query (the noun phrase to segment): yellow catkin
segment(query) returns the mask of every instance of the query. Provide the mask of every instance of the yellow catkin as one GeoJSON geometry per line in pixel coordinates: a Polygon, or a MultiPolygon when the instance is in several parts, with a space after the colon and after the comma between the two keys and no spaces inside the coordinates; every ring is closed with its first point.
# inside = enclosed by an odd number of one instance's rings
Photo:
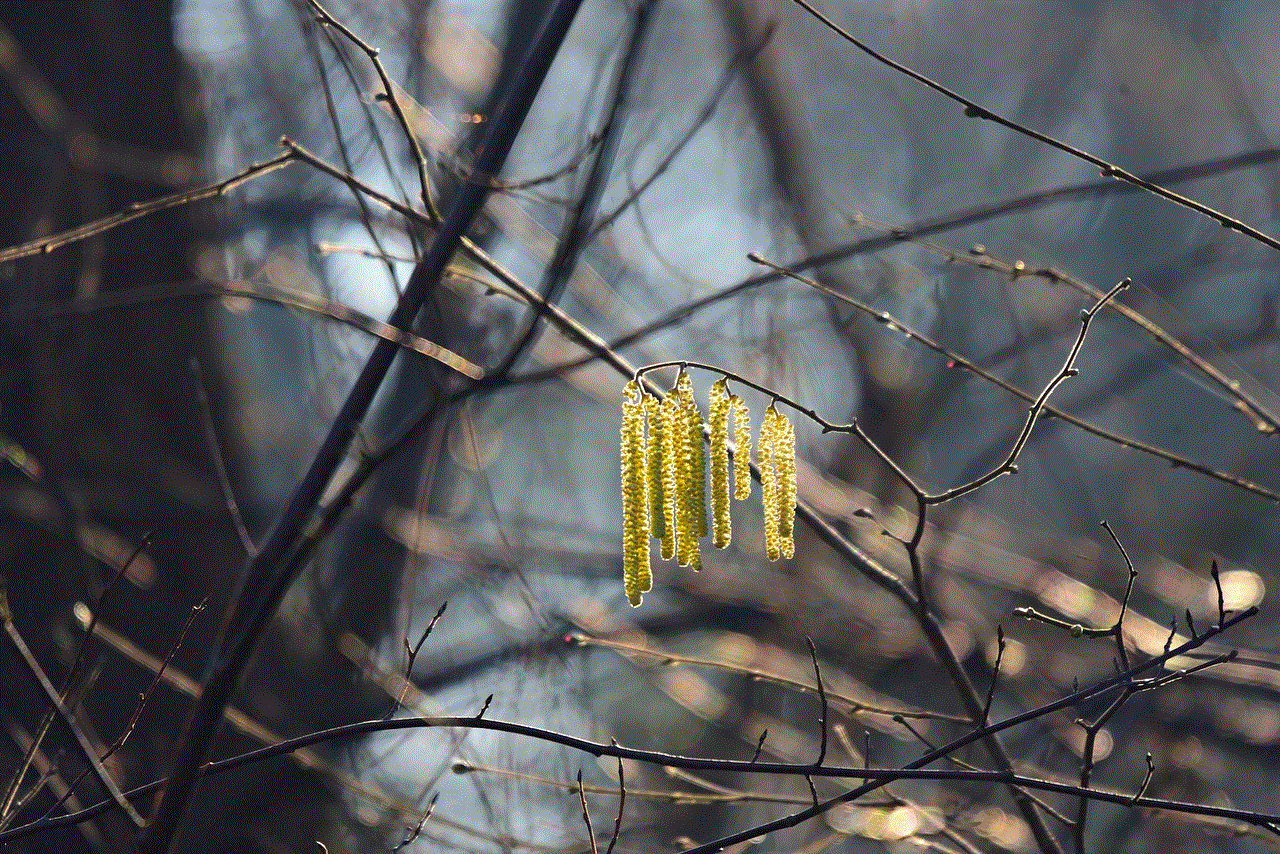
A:
{"type": "Polygon", "coordinates": [[[772,404],[765,411],[759,437],[758,447],[765,543],[767,557],[771,562],[780,559],[782,550],[780,531],[780,508],[777,472],[777,451],[779,427],[777,420],[780,415],[772,404]]]}
{"type": "Polygon", "coordinates": [[[649,552],[649,504],[647,492],[647,476],[643,396],[638,383],[633,379],[623,390],[620,458],[623,513],[623,572],[624,588],[631,606],[637,606],[642,602],[642,593],[650,587],[649,552]]]}
{"type": "Polygon", "coordinates": [[[667,512],[665,508],[667,497],[664,487],[664,470],[667,454],[667,441],[661,400],[647,392],[644,396],[645,411],[648,431],[647,456],[647,469],[649,504],[649,513],[652,538],[665,542],[667,534],[666,528],[667,512]]]}
{"type": "Polygon", "coordinates": [[[709,394],[708,423],[710,438],[710,457],[709,464],[711,489],[712,523],[712,544],[720,550],[730,545],[731,533],[729,479],[729,457],[728,452],[730,401],[726,380],[722,378],[712,385],[709,394]]]}
{"type": "Polygon", "coordinates": [[[777,420],[779,431],[776,452],[776,461],[775,465],[778,481],[779,532],[781,557],[789,559],[794,556],[794,522],[797,500],[795,441],[795,433],[793,425],[784,414],[778,413],[777,420]]]}
{"type": "Polygon", "coordinates": [[[706,537],[709,532],[706,487],[707,451],[704,439],[704,422],[691,389],[686,398],[687,413],[686,417],[689,431],[689,446],[691,450],[690,470],[692,493],[692,506],[696,537],[706,537]]]}
{"type": "Polygon", "coordinates": [[[735,448],[734,459],[735,499],[740,501],[749,498],[751,485],[750,461],[751,455],[751,440],[750,413],[747,404],[740,396],[734,394],[729,398],[733,413],[735,430],[734,435],[735,448]]]}
{"type": "Polygon", "coordinates": [[[660,417],[664,439],[664,457],[662,461],[663,500],[662,505],[664,521],[661,543],[661,556],[664,561],[675,557],[677,549],[677,529],[676,506],[680,462],[685,434],[680,429],[678,395],[673,391],[667,394],[660,406],[660,417]]]}
{"type": "Polygon", "coordinates": [[[705,455],[703,444],[701,416],[694,396],[691,378],[683,371],[678,379],[675,391],[677,411],[675,431],[681,435],[681,445],[677,470],[676,499],[676,557],[679,565],[692,567],[696,570],[701,568],[699,540],[706,524],[705,505],[705,455]]]}

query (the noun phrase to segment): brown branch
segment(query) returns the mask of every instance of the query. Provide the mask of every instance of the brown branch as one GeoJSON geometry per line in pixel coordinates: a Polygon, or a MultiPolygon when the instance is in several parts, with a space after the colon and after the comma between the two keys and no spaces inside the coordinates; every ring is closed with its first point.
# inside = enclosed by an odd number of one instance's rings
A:
{"type": "MultiPolygon", "coordinates": [[[[1273,434],[1280,430],[1280,418],[1256,394],[1246,390],[1240,380],[1234,379],[1138,310],[1117,299],[1106,303],[1107,310],[1118,314],[1140,328],[1152,339],[1184,361],[1234,401],[1234,408],[1250,419],[1250,424],[1262,433],[1273,434]]],[[[1029,268],[1023,261],[1010,261],[999,258],[984,245],[975,245],[967,252],[957,252],[939,244],[913,235],[908,232],[903,238],[953,263],[966,264],[1003,273],[1012,279],[1037,278],[1055,284],[1064,284],[1096,301],[1104,296],[1103,292],[1077,278],[1054,267],[1029,268]]],[[[856,212],[851,218],[855,224],[887,233],[902,234],[904,230],[856,212]]]]}
{"type": "MultiPolygon", "coordinates": [[[[970,372],[987,382],[1028,403],[1035,404],[1037,397],[992,373],[958,352],[949,349],[886,311],[878,310],[859,300],[831,288],[790,268],[767,261],[755,253],[753,259],[770,266],[778,275],[790,278],[860,311],[893,331],[899,332],[946,358],[950,367],[970,372]]],[[[1192,459],[1105,429],[1045,402],[1041,407],[1043,416],[1052,416],[1112,443],[1161,459],[1176,468],[1188,469],[1273,501],[1280,501],[1280,492],[1241,477],[1215,469],[1192,459]]],[[[823,427],[824,431],[839,431],[854,432],[855,425],[839,425],[825,420],[800,405],[788,403],[823,427]]],[[[871,443],[868,437],[861,440],[891,468],[901,471],[891,459],[871,443]]]]}
{"type": "Polygon", "coordinates": [[[963,106],[967,116],[989,120],[1064,152],[1098,167],[1102,176],[1118,179],[1213,219],[1224,227],[1238,232],[1274,249],[1280,249],[1280,241],[1241,221],[1220,212],[1202,203],[1142,178],[1120,167],[1077,147],[1003,117],[916,71],[878,52],[839,26],[806,0],[792,0],[839,36],[877,61],[915,80],[963,106]]]}
{"type": "Polygon", "coordinates": [[[0,263],[51,252],[68,245],[103,233],[124,224],[164,210],[223,195],[235,188],[256,178],[294,162],[297,157],[291,152],[286,151],[269,160],[254,164],[225,180],[199,188],[173,194],[146,202],[134,203],[114,214],[59,233],[0,250],[0,263]]]}

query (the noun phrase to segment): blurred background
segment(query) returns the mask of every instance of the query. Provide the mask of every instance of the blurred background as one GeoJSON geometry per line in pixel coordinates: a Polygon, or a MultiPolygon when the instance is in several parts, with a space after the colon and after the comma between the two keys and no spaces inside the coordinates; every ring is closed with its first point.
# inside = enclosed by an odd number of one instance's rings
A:
{"type": "MultiPolygon", "coordinates": [[[[1095,785],[1135,792],[1155,757],[1149,795],[1280,813],[1274,793],[1280,714],[1277,626],[1264,599],[1280,547],[1279,253],[1210,219],[1100,175],[1096,167],[992,123],[863,54],[794,4],[759,0],[586,0],[472,235],[505,268],[639,365],[680,358],[715,364],[791,397],[835,424],[856,420],[923,488],[940,493],[1000,465],[1026,419],[1026,403],[957,366],[957,355],[1036,395],[1061,367],[1091,296],[1131,276],[1122,312],[1102,311],[1054,405],[1136,449],[1052,417],[1038,425],[1013,474],[931,511],[920,551],[929,597],[950,646],[982,692],[992,683],[998,625],[1006,638],[991,716],[1031,709],[1113,673],[1114,643],[1011,615],[1018,606],[1098,629],[1114,623],[1129,571],[1100,521],[1110,524],[1138,571],[1125,623],[1131,657],[1159,653],[1170,633],[1217,620],[1216,561],[1226,608],[1264,611],[1203,651],[1241,650],[1238,660],[1132,699],[1097,736],[1095,785]],[[748,252],[808,271],[837,295],[763,274],[748,252]],[[559,245],[581,240],[561,280],[546,274],[559,245]],[[949,357],[900,332],[901,323],[940,343],[949,357]],[[896,318],[878,323],[847,299],[896,318]]],[[[763,758],[809,761],[820,735],[806,635],[816,644],[831,705],[830,762],[894,766],[967,730],[962,707],[913,616],[800,525],[794,560],[766,562],[758,500],[735,505],[733,545],[705,552],[701,574],[655,560],[655,588],[634,611],[622,593],[617,443],[622,375],[542,323],[505,381],[462,396],[458,373],[403,355],[355,441],[351,467],[400,438],[289,595],[242,689],[214,756],[388,713],[473,715],[494,695],[486,716],[667,752],[748,759],[767,728],[763,758]],[[448,606],[410,663],[408,654],[444,603],[448,606]]],[[[55,684],[66,678],[82,641],[84,609],[107,595],[69,699],[101,745],[132,732],[107,765],[126,788],[164,776],[190,696],[175,674],[198,679],[251,542],[270,527],[372,345],[367,319],[385,319],[431,233],[328,173],[297,163],[46,253],[0,261],[0,563],[16,630],[55,684]],[[134,715],[160,660],[180,638],[164,679],[134,715]],[[145,536],[149,547],[110,582],[145,536]]],[[[33,242],[152,198],[202,187],[277,155],[282,135],[388,198],[423,209],[417,166],[369,57],[303,5],[280,0],[0,3],[1,246],[33,242]]],[[[821,8],[857,39],[991,110],[1163,184],[1273,235],[1280,233],[1280,10],[1268,2],[827,2],[821,8]]],[[[263,762],[202,784],[184,842],[189,851],[390,850],[533,851],[590,851],[574,776],[581,769],[598,843],[606,846],[618,808],[616,763],[496,733],[408,729],[263,762]]],[[[325,8],[380,53],[442,206],[461,181],[547,3],[335,2],[325,8]]],[[[1038,850],[1003,788],[907,782],[752,846],[771,851],[1038,850]]],[[[616,850],[679,850],[793,811],[811,797],[802,781],[717,774],[699,778],[626,763],[627,799],[616,850]]],[[[852,542],[906,580],[915,499],[861,443],[798,417],[800,496],[852,542]]],[[[459,255],[414,331],[490,370],[521,340],[529,309],[480,265],[459,255]]],[[[1276,843],[1228,823],[1096,805],[1082,835],[1088,850],[1254,851],[1276,843]]],[[[1005,733],[1020,771],[1078,783],[1087,704],[1005,733]]],[[[0,780],[15,774],[48,706],[10,638],[0,654],[0,780]]],[[[73,742],[55,726],[17,791],[32,793],[9,826],[40,818],[83,770],[73,742]]],[[[120,815],[11,842],[11,851],[129,850],[132,830],[120,815]]],[[[99,800],[91,779],[70,793],[68,810],[99,800]]],[[[758,421],[769,397],[739,386],[758,421]]],[[[693,372],[701,402],[716,373],[693,372]]]]}

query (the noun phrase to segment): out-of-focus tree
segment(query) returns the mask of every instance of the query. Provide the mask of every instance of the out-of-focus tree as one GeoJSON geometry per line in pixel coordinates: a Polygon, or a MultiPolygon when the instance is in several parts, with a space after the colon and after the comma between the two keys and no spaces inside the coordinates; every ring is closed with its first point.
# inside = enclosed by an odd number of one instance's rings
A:
{"type": "Polygon", "coordinates": [[[145,850],[442,848],[475,851],[713,848],[761,836],[779,850],[896,850],[907,841],[944,850],[1258,850],[1275,846],[1266,793],[1280,721],[1271,617],[1209,629],[1259,603],[1275,574],[1280,358],[1277,336],[1276,9],[1253,3],[769,3],[747,0],[584,1],[562,46],[548,47],[539,26],[567,2],[334,4],[192,0],[175,4],[10,4],[0,7],[8,188],[0,272],[7,282],[0,402],[9,643],[0,659],[6,703],[0,845],[145,850]],[[685,361],[701,408],[721,375],[750,407],[756,434],[771,403],[795,423],[799,505],[794,558],[769,562],[758,496],[733,506],[730,547],[704,550],[700,573],[653,557],[654,588],[635,611],[623,595],[617,404],[638,367],[657,393],[671,387],[685,361]],[[57,830],[29,823],[110,797],[101,775],[130,788],[185,769],[209,708],[226,720],[203,752],[218,759],[344,723],[387,720],[198,781],[191,797],[146,793],[138,812],[176,808],[182,833],[133,829],[124,810],[57,830]],[[277,558],[259,560],[381,335],[403,344],[367,415],[335,430],[352,443],[277,558]],[[491,191],[421,311],[400,331],[382,325],[476,186],[491,191]],[[515,105],[529,50],[556,54],[500,174],[478,172],[515,105]],[[214,684],[236,638],[275,614],[226,708],[205,698],[184,730],[197,683],[214,684]],[[40,241],[168,193],[173,205],[43,250],[40,241]],[[861,765],[902,772],[905,778],[842,804],[861,765]],[[913,780],[903,771],[941,744],[953,779],[913,780]],[[129,731],[100,774],[87,766],[69,720],[102,752],[129,731]],[[35,661],[68,690],[60,716],[32,680],[35,661]],[[1026,721],[980,738],[981,728],[1022,713],[1026,721]],[[87,612],[99,614],[94,640],[80,647],[87,612]],[[292,582],[279,601],[263,568],[292,582]],[[1159,666],[1088,693],[1153,658],[1159,666]]]}

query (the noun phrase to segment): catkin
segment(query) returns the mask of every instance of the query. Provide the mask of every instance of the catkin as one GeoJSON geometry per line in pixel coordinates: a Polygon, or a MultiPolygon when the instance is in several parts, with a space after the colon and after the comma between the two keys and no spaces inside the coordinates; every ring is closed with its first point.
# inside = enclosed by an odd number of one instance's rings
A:
{"type": "Polygon", "coordinates": [[[692,503],[695,537],[706,537],[709,531],[706,488],[707,450],[704,438],[704,422],[691,389],[687,397],[687,423],[689,431],[689,446],[692,453],[690,470],[692,493],[692,503]]]}
{"type": "Polygon", "coordinates": [[[643,395],[637,381],[631,380],[623,390],[621,438],[621,473],[623,516],[623,572],[624,588],[630,604],[634,607],[641,603],[643,592],[649,589],[651,582],[649,563],[649,501],[647,493],[647,483],[644,411],[643,395]]]}
{"type": "Polygon", "coordinates": [[[778,440],[779,426],[776,419],[781,416],[772,404],[764,412],[758,444],[764,532],[767,559],[771,561],[779,560],[782,552],[780,529],[780,508],[777,470],[778,440]]]}
{"type": "Polygon", "coordinates": [[[653,395],[645,393],[644,400],[648,431],[647,456],[647,473],[651,537],[665,542],[667,534],[667,494],[664,487],[664,470],[667,454],[667,440],[661,401],[653,395]]]}
{"type": "Polygon", "coordinates": [[[700,570],[701,566],[699,539],[705,532],[706,521],[705,504],[705,453],[703,445],[701,414],[698,409],[689,375],[682,372],[678,378],[675,391],[677,414],[675,430],[681,437],[677,476],[676,555],[678,564],[700,570]]]}
{"type": "Polygon", "coordinates": [[[665,396],[660,406],[661,429],[664,437],[664,457],[661,462],[663,493],[662,509],[664,521],[660,552],[663,560],[669,560],[675,557],[677,528],[676,503],[679,492],[678,482],[684,433],[680,429],[678,397],[673,390],[665,396]]]}
{"type": "Polygon", "coordinates": [[[740,501],[748,498],[750,494],[751,482],[750,462],[751,452],[750,412],[745,400],[736,394],[730,396],[730,404],[733,410],[735,430],[734,435],[735,448],[734,459],[735,499],[740,501]]]}
{"type": "Polygon", "coordinates": [[[778,481],[778,500],[780,549],[781,557],[789,559],[794,556],[794,520],[797,502],[795,439],[794,427],[785,414],[778,413],[777,420],[779,428],[775,464],[778,481]]]}
{"type": "Polygon", "coordinates": [[[729,485],[729,464],[728,445],[730,402],[726,379],[721,379],[712,385],[709,394],[708,423],[710,435],[710,469],[712,520],[712,544],[720,550],[730,545],[731,531],[729,485]]]}

